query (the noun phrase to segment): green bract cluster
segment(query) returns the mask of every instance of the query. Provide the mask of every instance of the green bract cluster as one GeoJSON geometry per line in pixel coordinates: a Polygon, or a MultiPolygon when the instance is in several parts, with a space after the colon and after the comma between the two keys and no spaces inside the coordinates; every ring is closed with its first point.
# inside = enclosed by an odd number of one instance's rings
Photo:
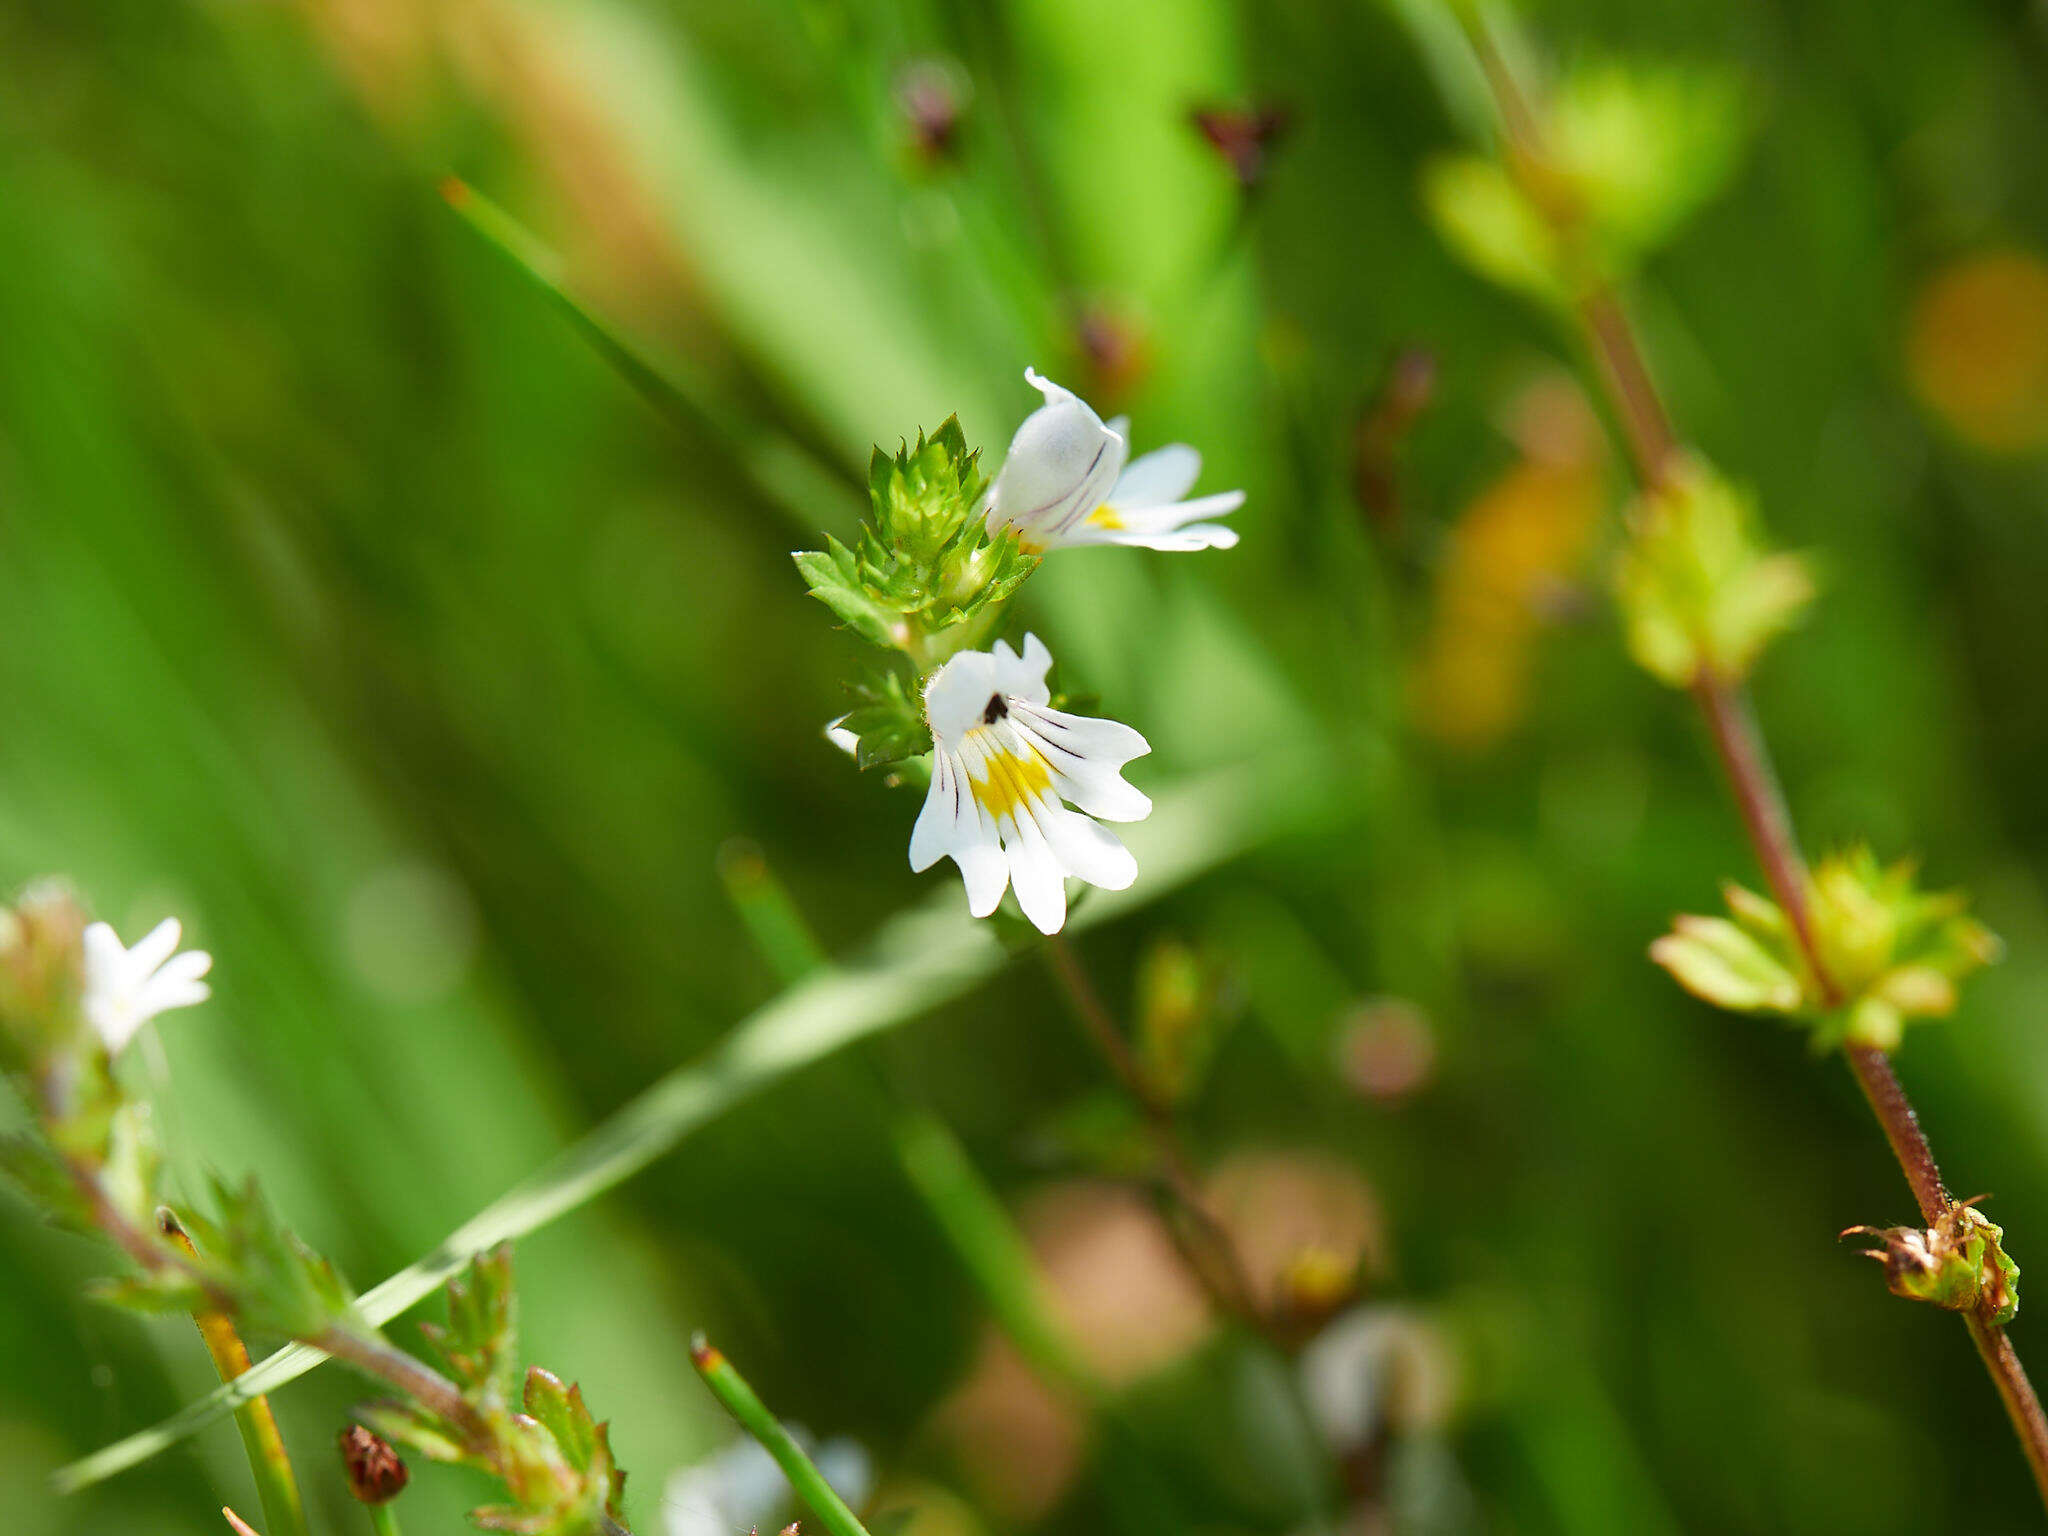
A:
{"type": "Polygon", "coordinates": [[[796,552],[792,557],[814,596],[861,637],[904,658],[884,669],[869,670],[854,686],[855,706],[840,725],[857,739],[856,755],[862,768],[897,762],[929,750],[930,742],[918,696],[918,680],[953,654],[985,640],[1005,602],[1037,567],[1038,557],[1022,550],[1014,531],[991,537],[982,516],[987,483],[979,467],[979,450],[969,450],[956,416],[892,455],[875,448],[869,474],[871,515],[851,547],[827,535],[825,550],[796,552]]]}
{"type": "Polygon", "coordinates": [[[418,1403],[373,1405],[361,1411],[362,1419],[380,1434],[438,1461],[467,1465],[496,1474],[505,1482],[511,1501],[470,1511],[471,1522],[484,1529],[524,1536],[572,1536],[603,1529],[606,1517],[617,1520],[625,1477],[611,1454],[607,1424],[595,1421],[576,1385],[568,1385],[541,1367],[528,1368],[521,1383],[516,1361],[516,1309],[509,1247],[503,1245],[477,1258],[466,1273],[447,1284],[448,1323],[421,1327],[475,1418],[459,1424],[418,1403]]]}
{"type": "Polygon", "coordinates": [[[1630,513],[1628,540],[1616,565],[1615,586],[1631,654],[1638,663],[1668,685],[1687,688],[1705,676],[1728,682],[1745,677],[1767,642],[1796,622],[1815,591],[1811,572],[1801,555],[1768,552],[1760,538],[1752,503],[1701,460],[1687,459],[1676,466],[1659,489],[1644,497],[1630,513]]]}
{"type": "Polygon", "coordinates": [[[1741,96],[1729,76],[1706,69],[1599,63],[1576,67],[1561,79],[1530,130],[1534,138],[1512,144],[1506,162],[1475,154],[1439,157],[1424,171],[1424,202],[1447,245],[1474,269],[1496,282],[1562,307],[1576,301],[1591,285],[1625,275],[1726,184],[1739,156],[1744,130],[1741,96]]]}
{"type": "Polygon", "coordinates": [[[824,551],[801,551],[792,556],[814,594],[851,628],[876,645],[903,653],[922,671],[976,639],[982,621],[1036,569],[1037,557],[1024,552],[1013,534],[990,538],[981,515],[986,482],[955,418],[891,456],[875,449],[869,476],[872,516],[851,548],[828,535],[824,551]]]}
{"type": "Polygon", "coordinates": [[[1823,860],[1808,877],[1807,918],[1822,974],[1816,977],[1786,913],[1778,904],[1731,882],[1723,890],[1733,919],[1686,915],[1651,946],[1651,956],[1697,997],[1733,1011],[1784,1016],[1809,1021],[1817,1048],[1828,1049],[1849,1040],[1891,1051],[1911,1018],[1947,1016],[1957,1004],[1956,982],[2000,955],[1998,938],[1968,914],[1961,893],[1922,893],[1910,861],[1883,867],[1866,847],[1823,860]]]}

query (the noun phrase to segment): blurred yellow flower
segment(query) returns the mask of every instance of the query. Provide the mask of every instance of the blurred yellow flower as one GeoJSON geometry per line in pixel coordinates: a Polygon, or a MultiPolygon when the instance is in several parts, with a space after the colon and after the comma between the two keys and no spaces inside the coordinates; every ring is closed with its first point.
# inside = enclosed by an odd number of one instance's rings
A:
{"type": "Polygon", "coordinates": [[[1991,452],[2024,453],[2048,446],[2048,261],[2028,251],[2006,250],[1977,253],[1950,263],[1925,284],[1913,303],[1906,344],[1908,376],[1918,397],[1957,435],[1974,446],[1991,452]]]}

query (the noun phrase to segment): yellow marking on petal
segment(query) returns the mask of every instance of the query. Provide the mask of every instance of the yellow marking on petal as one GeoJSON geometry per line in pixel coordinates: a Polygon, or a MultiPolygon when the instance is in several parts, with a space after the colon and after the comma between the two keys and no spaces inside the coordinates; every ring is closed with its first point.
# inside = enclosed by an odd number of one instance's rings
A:
{"type": "Polygon", "coordinates": [[[1021,756],[1000,745],[988,747],[984,763],[988,776],[980,779],[969,773],[970,790],[977,802],[999,821],[1005,816],[1015,817],[1051,785],[1048,766],[1040,755],[1021,756]]]}
{"type": "Polygon", "coordinates": [[[1087,524],[1107,530],[1121,530],[1127,526],[1114,507],[1107,502],[1100,506],[1085,519],[1087,524]]]}

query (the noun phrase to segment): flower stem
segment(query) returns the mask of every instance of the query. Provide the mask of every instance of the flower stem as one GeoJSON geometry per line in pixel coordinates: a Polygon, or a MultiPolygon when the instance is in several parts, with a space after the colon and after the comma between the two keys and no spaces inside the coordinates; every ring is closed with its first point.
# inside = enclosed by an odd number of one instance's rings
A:
{"type": "Polygon", "coordinates": [[[704,1382],[725,1409],[774,1459],[802,1501],[816,1514],[831,1536],[869,1536],[856,1515],[820,1473],[813,1462],[730,1362],[700,1334],[692,1343],[692,1360],[704,1382]]]}
{"type": "Polygon", "coordinates": [[[302,1341],[411,1397],[458,1430],[474,1451],[488,1456],[493,1440],[488,1425],[455,1384],[415,1357],[391,1344],[380,1335],[364,1327],[335,1323],[305,1337],[302,1341]]]}
{"type": "Polygon", "coordinates": [[[402,1536],[402,1534],[393,1503],[387,1502],[367,1506],[374,1536],[402,1536]]]}
{"type": "Polygon", "coordinates": [[[1166,1226],[1185,1265],[1224,1314],[1234,1316],[1260,1334],[1271,1334],[1271,1320],[1260,1305],[1234,1241],[1204,1199],[1170,1102],[1163,1097],[1147,1077],[1072,945],[1056,934],[1043,946],[1048,964],[1088,1036],[1120,1084],[1139,1109],[1152,1142],[1168,1210],[1166,1226]]]}
{"type": "MultiPolygon", "coordinates": [[[[1824,999],[1832,1003],[1841,998],[1815,944],[1807,898],[1807,870],[1791,818],[1744,690],[1734,681],[1703,672],[1693,689],[1735,797],[1758,864],[1782,909],[1824,999]]],[[[1610,285],[1595,278],[1583,286],[1580,312],[1606,393],[1644,489],[1653,491],[1664,481],[1678,442],[1625,309],[1610,285]]],[[[1952,1209],[1932,1148],[1885,1051],[1853,1040],[1844,1052],[1930,1227],[1952,1209]]],[[[2007,1410],[2044,1501],[2048,1504],[2048,1418],[2003,1328],[1973,1313],[1965,1313],[1966,1324],[2007,1410]]],[[[1495,96],[1512,161],[1529,186],[1532,202],[1557,224],[1557,210],[1541,194],[1544,175],[1540,123],[1476,12],[1466,9],[1468,35],[1495,96]]]]}
{"type": "MultiPolygon", "coordinates": [[[[309,1536],[302,1501],[292,1464],[267,1397],[257,1396],[237,1407],[235,1415],[269,1536],[309,1536]]],[[[207,1307],[193,1312],[194,1321],[223,1383],[231,1383],[251,1368],[250,1356],[228,1313],[207,1307]]],[[[159,1228],[190,1260],[197,1261],[196,1249],[173,1213],[167,1207],[159,1213],[159,1228]]]]}

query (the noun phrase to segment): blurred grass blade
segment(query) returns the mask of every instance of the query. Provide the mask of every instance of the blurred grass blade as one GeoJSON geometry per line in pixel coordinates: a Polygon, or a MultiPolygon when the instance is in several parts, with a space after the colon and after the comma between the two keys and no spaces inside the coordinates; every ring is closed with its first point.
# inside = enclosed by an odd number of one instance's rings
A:
{"type": "Polygon", "coordinates": [[[500,206],[461,179],[450,176],[439,185],[444,201],[467,225],[533,283],[631,387],[661,413],[727,443],[758,493],[808,531],[818,523],[818,508],[845,500],[860,483],[848,468],[836,474],[794,438],[745,417],[725,404],[722,387],[714,381],[690,378],[656,364],[637,346],[568,290],[560,256],[500,206]]]}
{"type": "MultiPolygon", "coordinates": [[[[827,968],[748,1017],[702,1058],[660,1079],[545,1167],[449,1235],[435,1250],[360,1297],[359,1311],[379,1327],[428,1295],[479,1251],[526,1234],[583,1205],[632,1175],[730,1107],[844,1046],[957,998],[999,970],[1009,958],[988,925],[967,917],[960,891],[949,884],[928,903],[887,921],[859,958],[827,968]]],[[[1073,911],[1070,931],[1115,919],[1275,835],[1325,813],[1329,772],[1322,760],[1274,747],[1259,764],[1220,769],[1158,795],[1150,819],[1122,831],[1144,873],[1130,891],[1093,893],[1073,911]]],[[[75,1492],[155,1455],[242,1404],[299,1377],[327,1357],[296,1343],[276,1353],[249,1372],[152,1427],[58,1470],[53,1481],[60,1492],[75,1492]]]]}
{"type": "Polygon", "coordinates": [[[729,900],[776,977],[785,987],[802,981],[829,964],[829,958],[795,901],[767,863],[760,849],[746,839],[732,839],[720,850],[717,868],[729,900]]]}
{"type": "Polygon", "coordinates": [[[1105,1392],[1074,1349],[1054,1315],[1034,1256],[1004,1206],[980,1175],[951,1129],[933,1116],[912,1113],[900,1120],[894,1135],[899,1161],[988,1303],[999,1327],[1042,1379],[1065,1386],[1084,1402],[1097,1403],[1105,1392]]]}
{"type": "Polygon", "coordinates": [[[788,1431],[721,1352],[709,1345],[700,1334],[692,1344],[692,1359],[702,1379],[727,1412],[767,1451],[784,1473],[797,1495],[833,1536],[869,1536],[860,1521],[788,1431]]]}

